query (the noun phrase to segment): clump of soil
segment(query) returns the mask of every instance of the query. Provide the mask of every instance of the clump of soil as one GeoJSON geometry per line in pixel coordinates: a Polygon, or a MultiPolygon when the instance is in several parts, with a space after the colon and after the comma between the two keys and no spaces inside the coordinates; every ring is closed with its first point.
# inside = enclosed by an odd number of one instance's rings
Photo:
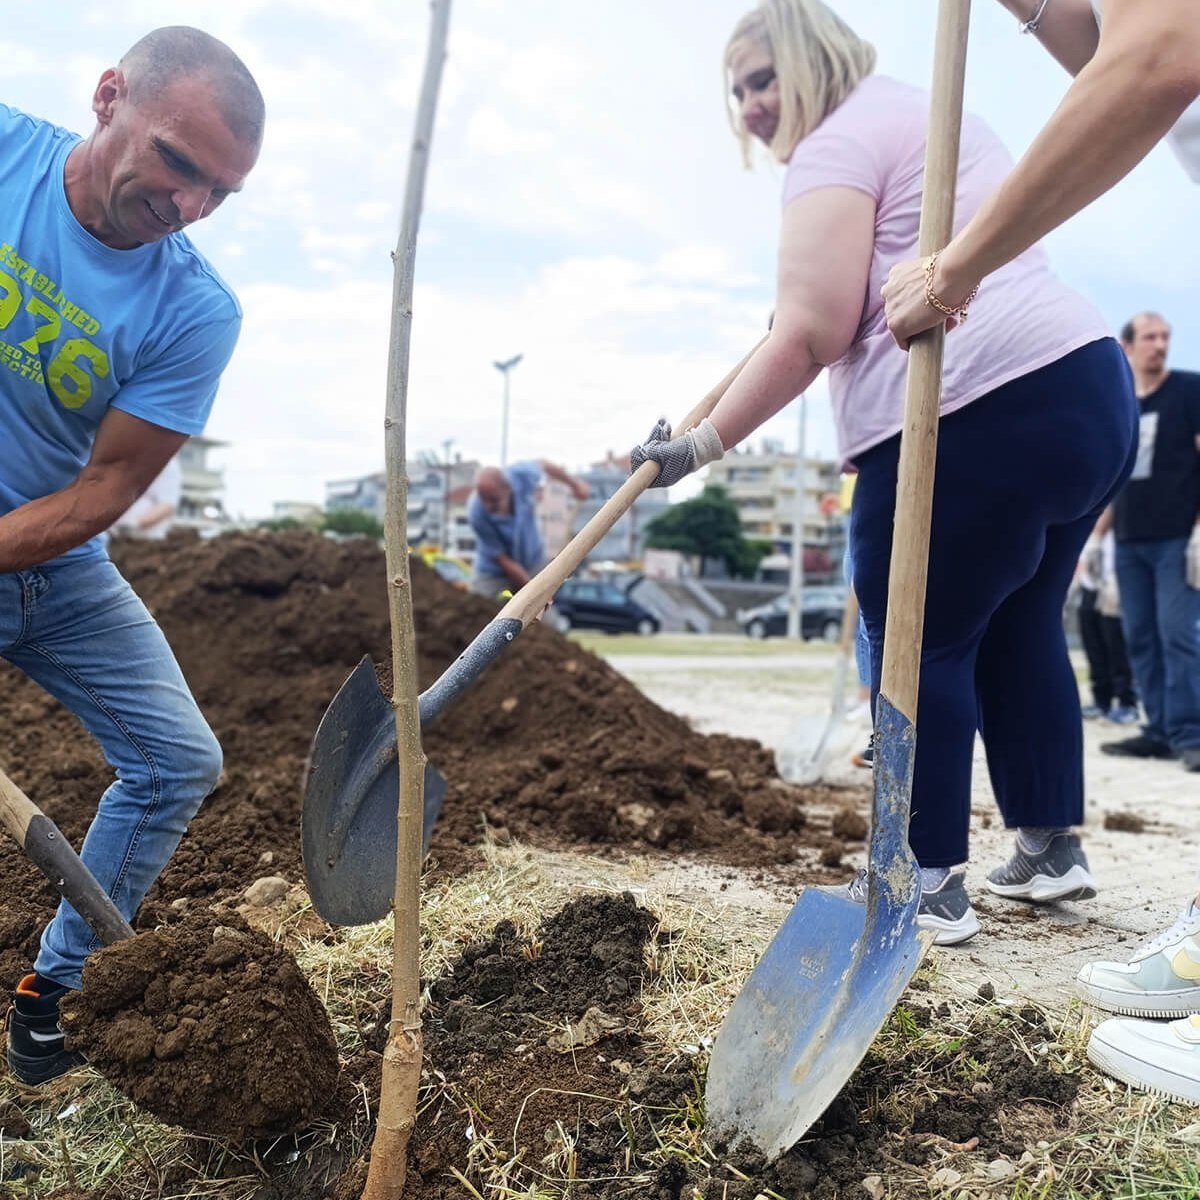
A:
{"type": "Polygon", "coordinates": [[[1103,825],[1106,830],[1120,831],[1134,833],[1142,833],[1145,829],[1145,820],[1137,814],[1126,812],[1110,812],[1105,815],[1103,825]]]}
{"type": "MultiPolygon", "coordinates": [[[[754,740],[702,735],[652,702],[605,662],[537,623],[504,652],[425,738],[425,751],[450,781],[430,860],[441,871],[467,869],[487,828],[542,846],[683,853],[771,872],[787,885],[840,878],[814,864],[827,833],[806,818],[805,808],[841,800],[836,789],[792,787],[779,779],[770,754],[754,740]]],[[[221,784],[201,808],[134,925],[145,928],[169,918],[168,903],[181,896],[202,901],[236,894],[264,874],[301,881],[298,826],[306,753],[325,708],[360,657],[391,661],[384,558],[375,543],[293,533],[236,533],[206,541],[179,535],[158,543],[114,543],[113,558],[157,617],[226,756],[221,784]]],[[[78,846],[112,773],[78,722],[15,669],[0,663],[0,764],[78,846]]],[[[496,612],[488,601],[457,590],[415,561],[412,570],[421,684],[428,687],[496,612]]],[[[0,983],[13,983],[28,967],[57,896],[7,839],[0,840],[0,983]]]]}
{"type": "Polygon", "coordinates": [[[81,990],[63,1000],[62,1021],[69,1045],[143,1108],[165,1121],[195,1132],[240,1138],[290,1132],[311,1122],[331,1096],[338,1074],[337,1050],[328,1016],[290,954],[234,918],[235,925],[213,927],[209,921],[190,917],[172,926],[142,934],[97,951],[85,963],[81,990]]]}
{"type": "Polygon", "coordinates": [[[831,822],[831,832],[835,837],[844,841],[863,841],[867,840],[869,829],[867,818],[857,810],[849,806],[844,806],[835,813],[831,822]]]}

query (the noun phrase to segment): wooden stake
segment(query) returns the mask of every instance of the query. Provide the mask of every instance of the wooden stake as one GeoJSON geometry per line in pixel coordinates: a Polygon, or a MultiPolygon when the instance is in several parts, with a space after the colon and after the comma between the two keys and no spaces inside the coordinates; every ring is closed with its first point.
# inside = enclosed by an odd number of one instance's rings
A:
{"type": "Polygon", "coordinates": [[[414,624],[407,542],[406,409],[416,245],[428,160],[448,32],[450,0],[431,0],[432,18],[422,87],[416,118],[399,239],[393,258],[394,275],[385,426],[387,489],[385,540],[393,655],[393,704],[396,716],[399,780],[397,863],[393,910],[394,926],[391,1021],[383,1059],[379,1110],[363,1200],[400,1200],[406,1181],[408,1143],[416,1120],[418,1090],[423,1054],[420,1014],[420,897],[424,756],[421,744],[414,624]]]}

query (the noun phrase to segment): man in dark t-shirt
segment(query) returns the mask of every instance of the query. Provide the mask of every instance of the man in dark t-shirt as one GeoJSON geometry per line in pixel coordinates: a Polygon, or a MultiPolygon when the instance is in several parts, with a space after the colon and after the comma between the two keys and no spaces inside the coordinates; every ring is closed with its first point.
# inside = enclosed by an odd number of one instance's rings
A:
{"type": "Polygon", "coordinates": [[[1132,370],[1141,412],[1137,461],[1129,481],[1113,503],[1112,518],[1116,541],[1116,566],[1125,637],[1147,720],[1141,734],[1101,746],[1108,754],[1147,758],[1179,758],[1188,771],[1200,771],[1200,580],[1196,576],[1196,561],[1200,551],[1200,374],[1166,369],[1171,329],[1158,313],[1142,313],[1129,320],[1120,335],[1132,370]]]}

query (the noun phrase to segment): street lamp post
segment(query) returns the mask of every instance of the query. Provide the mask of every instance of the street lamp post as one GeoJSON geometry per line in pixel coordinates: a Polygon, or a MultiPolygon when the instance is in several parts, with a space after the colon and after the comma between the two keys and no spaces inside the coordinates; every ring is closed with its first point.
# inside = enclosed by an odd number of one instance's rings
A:
{"type": "Polygon", "coordinates": [[[494,362],[494,367],[503,375],[503,407],[500,456],[500,463],[502,467],[507,465],[507,449],[510,395],[510,373],[522,360],[524,354],[518,354],[507,360],[494,362]]]}
{"type": "Polygon", "coordinates": [[[450,457],[450,451],[455,439],[448,439],[443,440],[444,462],[444,479],[442,521],[442,536],[441,541],[443,553],[450,553],[449,538],[450,523],[449,514],[449,502],[450,498],[452,465],[450,457]]]}

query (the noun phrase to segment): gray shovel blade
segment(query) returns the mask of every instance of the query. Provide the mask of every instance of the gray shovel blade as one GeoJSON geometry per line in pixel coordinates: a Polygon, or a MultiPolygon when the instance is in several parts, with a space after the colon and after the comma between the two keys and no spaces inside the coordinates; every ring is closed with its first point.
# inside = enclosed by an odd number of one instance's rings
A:
{"type": "Polygon", "coordinates": [[[868,896],[865,906],[843,893],[808,888],[795,904],[726,1016],[711,1056],[706,1084],[706,1129],[709,1140],[752,1141],[770,1160],[785,1152],[812,1126],[850,1078],[912,977],[933,936],[918,930],[916,919],[920,896],[915,864],[906,842],[914,739],[911,724],[880,695],[877,747],[889,751],[877,761],[868,896]]]}
{"type": "MultiPolygon", "coordinates": [[[[359,925],[383,918],[390,911],[394,893],[397,828],[398,775],[394,711],[378,685],[370,658],[364,658],[349,676],[324,715],[313,741],[302,811],[302,845],[307,886],[316,912],[331,924],[359,925]]],[[[446,780],[428,763],[424,773],[423,822],[423,854],[427,849],[446,790],[446,780]]]]}

